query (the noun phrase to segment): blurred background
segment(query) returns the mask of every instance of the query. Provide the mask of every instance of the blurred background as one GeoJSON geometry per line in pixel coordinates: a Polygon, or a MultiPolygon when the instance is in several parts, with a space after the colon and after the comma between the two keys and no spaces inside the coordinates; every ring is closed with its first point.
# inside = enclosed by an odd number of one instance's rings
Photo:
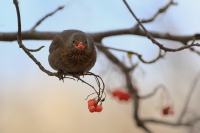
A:
{"type": "MultiPolygon", "coordinates": [[[[108,93],[106,101],[103,104],[104,110],[100,113],[90,113],[87,108],[87,101],[84,99],[94,90],[85,84],[68,79],[63,82],[54,77],[51,77],[42,72],[37,66],[18,46],[17,41],[12,42],[0,42],[0,133],[64,133],[68,132],[79,133],[86,133],[90,132],[103,133],[119,133],[126,132],[143,133],[143,131],[137,128],[132,118],[132,102],[120,102],[112,98],[108,93]]],[[[19,6],[21,11],[22,27],[23,31],[31,29],[38,20],[47,14],[53,11],[61,5],[66,6],[63,10],[46,19],[37,29],[39,31],[55,31],[60,32],[66,29],[78,29],[90,33],[110,30],[114,30],[132,27],[136,22],[126,8],[121,0],[72,0],[41,0],[19,0],[19,6]]],[[[164,58],[153,64],[144,64],[140,63],[139,67],[133,74],[139,89],[140,94],[146,94],[150,92],[159,84],[164,84],[167,88],[173,102],[176,113],[172,116],[163,117],[160,112],[159,103],[160,97],[159,93],[150,99],[141,101],[141,108],[140,115],[145,118],[150,117],[158,118],[170,121],[175,121],[178,117],[183,105],[185,98],[189,91],[192,83],[200,68],[200,56],[188,50],[175,53],[168,53],[164,58]]],[[[199,14],[200,10],[196,5],[200,5],[200,1],[196,0],[187,1],[177,0],[179,6],[173,6],[165,13],[161,15],[153,22],[145,25],[148,30],[177,35],[192,35],[200,32],[199,24],[200,20],[199,14]]],[[[104,45],[135,51],[141,53],[147,61],[156,57],[159,49],[144,37],[125,35],[103,39],[104,45]]],[[[123,77],[118,68],[109,62],[102,53],[98,53],[98,59],[96,65],[91,71],[103,77],[107,89],[119,88],[124,85],[123,77]]],[[[0,32],[17,32],[17,23],[16,12],[12,0],[0,0],[0,14],[1,18],[0,25],[0,32]]],[[[146,1],[128,0],[131,7],[136,14],[141,19],[147,19],[156,13],[158,9],[164,6],[169,0],[150,0],[146,1]]],[[[23,41],[27,48],[37,48],[45,44],[45,48],[33,55],[43,64],[46,69],[53,71],[48,64],[48,48],[51,41],[31,41],[23,41]]],[[[187,131],[186,128],[178,128],[149,124],[152,130],[158,133],[162,131],[162,133],[182,133],[187,131]]],[[[200,105],[198,101],[200,92],[197,87],[190,103],[189,110],[198,112],[200,105]]],[[[180,44],[176,42],[163,40],[158,40],[169,47],[178,47],[180,44]]],[[[127,60],[126,53],[111,51],[121,60],[127,60]]],[[[96,86],[95,81],[92,77],[84,77],[86,81],[96,86]]],[[[133,62],[137,62],[137,58],[133,58],[133,62]]]]}

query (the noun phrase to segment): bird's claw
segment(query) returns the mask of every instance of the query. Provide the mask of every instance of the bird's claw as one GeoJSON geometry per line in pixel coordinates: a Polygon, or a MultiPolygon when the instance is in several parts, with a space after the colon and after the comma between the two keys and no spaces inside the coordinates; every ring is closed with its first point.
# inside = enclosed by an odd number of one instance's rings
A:
{"type": "Polygon", "coordinates": [[[56,73],[58,73],[58,77],[60,81],[61,80],[64,82],[65,75],[62,70],[60,70],[56,73]]]}

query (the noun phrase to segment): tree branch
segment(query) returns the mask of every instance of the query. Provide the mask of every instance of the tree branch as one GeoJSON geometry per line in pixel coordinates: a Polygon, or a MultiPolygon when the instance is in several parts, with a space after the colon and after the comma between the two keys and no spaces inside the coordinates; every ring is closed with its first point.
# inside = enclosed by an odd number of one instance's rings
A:
{"type": "Polygon", "coordinates": [[[39,26],[44,20],[50,16],[51,16],[57,12],[58,11],[63,9],[64,7],[65,6],[61,6],[59,7],[54,11],[48,14],[39,20],[31,29],[31,30],[35,30],[37,26],[39,26]]]}
{"type": "Polygon", "coordinates": [[[58,76],[58,75],[57,73],[53,73],[45,69],[37,59],[31,54],[23,44],[22,41],[21,26],[21,21],[20,12],[18,4],[18,1],[17,0],[13,0],[14,6],[15,4],[17,14],[18,28],[17,38],[20,49],[21,47],[25,53],[36,63],[41,70],[50,76],[58,76]]]}
{"type": "Polygon", "coordinates": [[[136,52],[131,51],[127,50],[124,50],[116,48],[104,46],[101,44],[101,45],[98,43],[95,44],[98,45],[100,47],[102,47],[113,50],[127,53],[128,54],[136,55],[139,59],[140,61],[146,64],[150,64],[153,63],[162,58],[165,56],[165,52],[163,55],[161,52],[163,50],[159,50],[159,52],[158,56],[154,59],[150,60],[152,61],[147,61],[143,59],[141,54],[139,54],[136,52]]]}
{"type": "Polygon", "coordinates": [[[142,99],[146,99],[151,97],[154,96],[159,89],[164,89],[162,90],[166,91],[166,89],[164,85],[158,85],[152,92],[146,95],[142,96],[139,97],[142,99]]]}
{"type": "Polygon", "coordinates": [[[145,123],[151,123],[164,125],[169,126],[175,126],[173,127],[179,126],[183,126],[190,127],[196,123],[200,121],[200,117],[196,117],[195,119],[185,122],[171,122],[155,119],[152,118],[146,119],[141,120],[145,123]]]}
{"type": "Polygon", "coordinates": [[[31,49],[25,48],[30,52],[37,52],[41,50],[41,49],[45,47],[46,46],[42,46],[36,49],[31,49]]]}
{"type": "Polygon", "coordinates": [[[193,93],[199,80],[200,76],[200,71],[195,78],[191,86],[191,89],[190,89],[186,98],[184,106],[181,113],[180,114],[179,118],[178,119],[178,123],[182,122],[183,119],[188,107],[190,101],[193,93]]]}
{"type": "Polygon", "coordinates": [[[177,3],[176,3],[172,0],[170,0],[169,3],[168,3],[163,7],[158,10],[152,17],[152,18],[144,20],[141,20],[141,23],[148,23],[154,21],[157,17],[158,15],[167,11],[168,8],[169,10],[169,7],[173,5],[177,5],[177,3]]]}
{"type": "Polygon", "coordinates": [[[193,43],[189,45],[183,46],[182,46],[178,48],[174,49],[172,48],[168,48],[164,46],[155,40],[154,38],[143,25],[142,23],[137,17],[131,9],[127,2],[125,1],[127,0],[123,0],[124,3],[133,17],[134,17],[137,22],[141,27],[145,33],[147,37],[147,38],[151,40],[153,44],[155,44],[161,49],[167,52],[173,52],[180,51],[185,49],[190,48],[194,46],[200,46],[200,44],[196,43],[197,44],[193,43]]]}

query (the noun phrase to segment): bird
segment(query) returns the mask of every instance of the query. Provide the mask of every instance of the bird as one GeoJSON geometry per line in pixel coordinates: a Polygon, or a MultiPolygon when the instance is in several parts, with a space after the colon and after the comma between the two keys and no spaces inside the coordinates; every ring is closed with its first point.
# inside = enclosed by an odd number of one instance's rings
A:
{"type": "Polygon", "coordinates": [[[91,36],[90,36],[82,31],[73,29],[69,29],[71,30],[65,30],[58,34],[54,37],[51,44],[49,48],[49,53],[48,60],[50,65],[53,69],[58,71],[58,74],[60,74],[60,79],[63,79],[63,75],[71,74],[72,75],[83,75],[90,71],[93,66],[95,65],[97,56],[94,41],[91,36]]]}

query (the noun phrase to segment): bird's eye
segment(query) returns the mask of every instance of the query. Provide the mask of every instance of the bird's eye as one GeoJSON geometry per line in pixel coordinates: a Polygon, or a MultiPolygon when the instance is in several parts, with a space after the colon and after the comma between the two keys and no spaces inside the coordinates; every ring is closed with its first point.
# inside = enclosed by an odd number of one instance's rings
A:
{"type": "Polygon", "coordinates": [[[75,43],[75,41],[72,42],[75,43]]]}
{"type": "Polygon", "coordinates": [[[87,44],[87,41],[85,41],[85,44],[87,44]]]}

